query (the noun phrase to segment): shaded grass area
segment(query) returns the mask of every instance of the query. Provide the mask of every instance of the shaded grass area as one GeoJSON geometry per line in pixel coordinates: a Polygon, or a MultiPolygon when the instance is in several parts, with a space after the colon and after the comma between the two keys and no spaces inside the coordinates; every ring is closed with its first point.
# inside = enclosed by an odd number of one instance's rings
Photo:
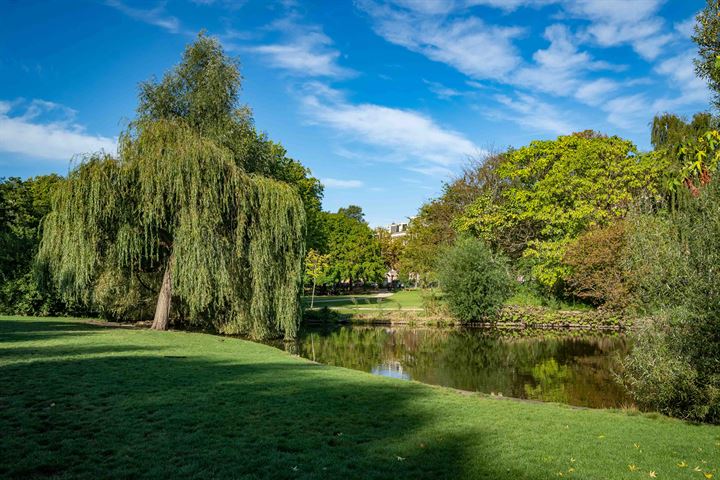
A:
{"type": "Polygon", "coordinates": [[[273,348],[237,339],[200,334],[101,327],[66,319],[0,318],[0,478],[463,478],[508,479],[584,478],[631,479],[647,478],[652,470],[660,478],[703,478],[703,473],[717,473],[720,456],[720,427],[690,425],[671,419],[599,410],[580,410],[557,405],[501,400],[315,364],[273,348]]]}

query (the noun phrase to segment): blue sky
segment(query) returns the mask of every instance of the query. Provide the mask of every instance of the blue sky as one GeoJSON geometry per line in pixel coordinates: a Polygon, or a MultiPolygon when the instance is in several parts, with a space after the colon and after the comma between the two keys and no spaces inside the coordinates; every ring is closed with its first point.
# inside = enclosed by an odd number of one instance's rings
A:
{"type": "Polygon", "coordinates": [[[28,176],[52,172],[67,173],[73,154],[103,149],[113,151],[118,134],[135,114],[137,83],[161,74],[179,61],[183,48],[202,29],[219,38],[227,52],[240,58],[244,78],[242,100],[253,108],[257,126],[286,147],[291,156],[303,162],[325,185],[324,208],[331,210],[350,204],[361,204],[371,225],[385,224],[412,216],[422,202],[439,194],[442,182],[458,172],[470,157],[481,158],[486,152],[590,128],[632,139],[641,150],[649,148],[649,123],[655,113],[667,111],[688,115],[709,108],[706,84],[694,77],[692,62],[695,50],[690,38],[694,15],[705,5],[703,0],[432,0],[282,1],[182,0],[164,2],[127,0],[40,2],[0,0],[0,176],[28,176]]]}

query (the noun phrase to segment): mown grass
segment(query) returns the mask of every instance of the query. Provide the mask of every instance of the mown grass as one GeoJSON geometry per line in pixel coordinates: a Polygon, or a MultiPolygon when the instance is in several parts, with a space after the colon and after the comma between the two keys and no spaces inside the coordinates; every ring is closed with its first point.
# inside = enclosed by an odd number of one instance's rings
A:
{"type": "MultiPolygon", "coordinates": [[[[360,294],[356,295],[334,296],[316,296],[314,302],[314,307],[319,308],[326,307],[342,311],[357,310],[390,310],[413,309],[419,309],[423,307],[422,290],[414,289],[416,290],[404,290],[393,293],[391,296],[378,298],[376,295],[366,295],[360,294]]],[[[304,297],[303,300],[306,307],[310,306],[310,297],[304,297]]]]}
{"type": "Polygon", "coordinates": [[[541,479],[564,477],[590,479],[642,479],[654,472],[657,478],[702,479],[706,473],[720,477],[720,427],[691,425],[672,419],[612,411],[575,409],[558,405],[502,400],[311,363],[270,347],[241,340],[196,333],[166,332],[96,326],[72,319],[0,318],[0,478],[80,478],[361,478],[365,479],[428,478],[541,479]]]}

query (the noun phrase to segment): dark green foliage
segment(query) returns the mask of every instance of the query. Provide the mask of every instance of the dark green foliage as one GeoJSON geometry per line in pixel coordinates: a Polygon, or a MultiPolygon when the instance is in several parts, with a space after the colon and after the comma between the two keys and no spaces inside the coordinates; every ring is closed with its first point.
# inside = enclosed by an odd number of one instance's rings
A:
{"type": "Polygon", "coordinates": [[[41,285],[33,270],[33,260],[37,253],[42,231],[41,220],[50,209],[51,196],[55,187],[62,179],[56,175],[48,175],[23,180],[19,178],[0,179],[0,313],[34,315],[63,314],[69,311],[54,290],[41,285]]]}
{"type": "Polygon", "coordinates": [[[356,205],[350,205],[347,207],[341,207],[337,213],[343,215],[361,222],[365,222],[364,216],[364,212],[363,212],[361,207],[356,205]]]}
{"type": "Polygon", "coordinates": [[[441,255],[437,269],[440,285],[445,293],[445,298],[451,311],[460,321],[467,322],[481,320],[497,312],[505,300],[510,297],[513,287],[512,281],[509,275],[507,262],[504,257],[493,253],[483,241],[473,238],[461,237],[441,255]]]}
{"type": "Polygon", "coordinates": [[[638,332],[638,346],[626,363],[624,380],[629,389],[641,404],[673,415],[694,420],[720,423],[720,264],[720,183],[712,182],[701,190],[697,198],[687,201],[682,208],[672,212],[655,215],[638,215],[633,217],[628,244],[628,259],[632,282],[642,303],[641,308],[658,316],[656,323],[638,332]]]}
{"type": "Polygon", "coordinates": [[[654,117],[651,128],[651,143],[655,149],[667,148],[674,151],[683,143],[694,140],[709,130],[718,128],[718,119],[714,117],[708,112],[701,112],[695,114],[690,122],[679,116],[671,113],[665,113],[654,117]]]}
{"type": "Polygon", "coordinates": [[[340,211],[336,213],[323,213],[324,220],[325,236],[327,240],[327,248],[326,252],[329,256],[329,266],[326,272],[326,280],[336,283],[347,283],[352,286],[356,281],[361,280],[366,283],[381,281],[387,270],[382,259],[380,244],[374,233],[366,223],[355,216],[349,216],[340,211]]]}
{"type": "Polygon", "coordinates": [[[299,291],[305,239],[305,209],[298,186],[269,178],[270,172],[294,182],[305,181],[306,170],[286,157],[284,149],[256,133],[247,109],[236,107],[240,76],[234,61],[225,56],[217,41],[202,36],[186,50],[183,61],[159,83],[142,84],[138,117],[120,139],[119,158],[96,154],[85,159],[59,186],[47,218],[39,258],[66,297],[97,305],[100,311],[120,319],[133,320],[146,319],[164,275],[170,275],[175,321],[211,326],[228,333],[245,333],[261,339],[278,335],[295,336],[299,318],[299,291]]]}
{"type": "Polygon", "coordinates": [[[716,107],[720,105],[720,72],[718,56],[720,56],[720,1],[716,0],[707,0],[707,5],[696,17],[697,21],[692,39],[698,45],[698,56],[695,60],[695,71],[697,75],[708,83],[709,88],[713,91],[715,96],[714,101],[716,107]]]}

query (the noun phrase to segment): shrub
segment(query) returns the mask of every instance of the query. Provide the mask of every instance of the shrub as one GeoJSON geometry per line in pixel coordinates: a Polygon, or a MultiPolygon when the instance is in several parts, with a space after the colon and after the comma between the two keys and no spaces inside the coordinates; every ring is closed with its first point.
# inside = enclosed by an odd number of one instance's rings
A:
{"type": "Polygon", "coordinates": [[[624,363],[623,382],[639,403],[672,415],[697,421],[720,423],[720,287],[720,182],[716,181],[705,187],[697,198],[687,199],[679,210],[653,215],[636,215],[631,218],[628,234],[627,259],[632,287],[643,302],[642,309],[651,313],[660,313],[660,319],[636,332],[636,346],[624,363]]]}
{"type": "Polygon", "coordinates": [[[512,282],[508,273],[507,262],[503,256],[494,254],[483,241],[473,238],[464,237],[459,239],[441,255],[438,265],[438,278],[445,295],[445,299],[452,314],[456,316],[460,321],[467,322],[485,318],[497,312],[504,302],[512,293],[512,282]]]}
{"type": "Polygon", "coordinates": [[[598,228],[590,230],[579,237],[569,245],[564,255],[563,262],[570,267],[570,273],[565,279],[567,293],[571,296],[587,302],[595,306],[603,306],[612,310],[623,310],[632,302],[625,269],[623,265],[623,253],[625,249],[626,222],[619,221],[604,228],[598,228]]]}
{"type": "Polygon", "coordinates": [[[639,406],[669,415],[694,421],[720,422],[720,386],[716,373],[714,381],[706,382],[702,379],[703,375],[692,363],[693,359],[691,355],[679,354],[685,341],[682,337],[690,332],[696,319],[681,309],[676,309],[661,316],[641,323],[635,335],[635,344],[632,352],[624,361],[620,380],[639,406]]]}

